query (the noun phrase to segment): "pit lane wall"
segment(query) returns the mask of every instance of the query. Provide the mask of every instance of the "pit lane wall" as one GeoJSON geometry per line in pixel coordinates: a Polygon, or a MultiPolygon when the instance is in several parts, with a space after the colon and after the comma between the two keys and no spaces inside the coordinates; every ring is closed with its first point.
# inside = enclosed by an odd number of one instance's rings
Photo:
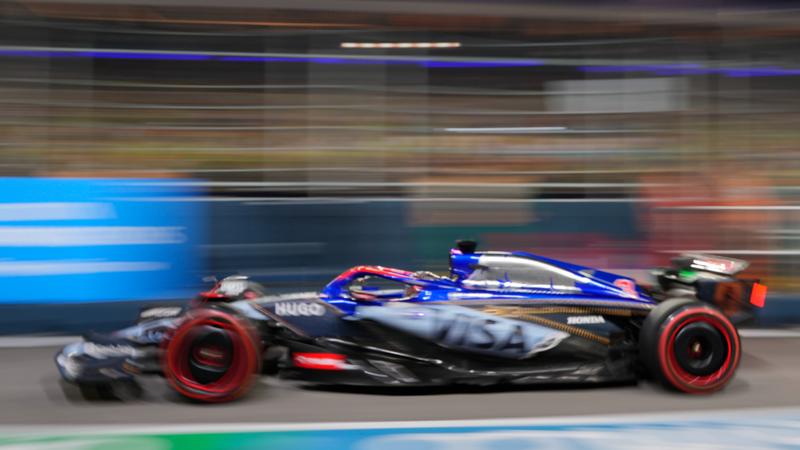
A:
{"type": "Polygon", "coordinates": [[[800,410],[796,409],[712,411],[630,417],[527,419],[502,419],[447,421],[252,425],[247,424],[175,426],[122,427],[115,429],[69,429],[37,428],[0,430],[0,449],[29,450],[57,449],[85,450],[108,449],[164,450],[289,449],[322,450],[495,450],[530,449],[612,449],[617,450],[651,448],[732,449],[781,449],[798,448],[800,432],[800,410]]]}
{"type": "MultiPolygon", "coordinates": [[[[318,289],[344,269],[361,263],[447,272],[447,251],[457,238],[478,238],[483,248],[525,250],[594,267],[636,269],[641,272],[666,262],[670,255],[651,249],[651,242],[662,242],[649,234],[641,219],[641,204],[628,201],[549,201],[506,204],[434,204],[404,200],[324,199],[291,201],[248,200],[208,197],[187,185],[166,180],[9,178],[0,181],[0,334],[39,333],[80,333],[88,330],[109,331],[130,324],[142,306],[155,302],[184,303],[207,285],[200,280],[206,275],[246,274],[267,285],[274,293],[318,289]]],[[[800,323],[800,294],[783,294],[772,284],[765,310],[759,311],[756,325],[767,326],[800,323]]]]}

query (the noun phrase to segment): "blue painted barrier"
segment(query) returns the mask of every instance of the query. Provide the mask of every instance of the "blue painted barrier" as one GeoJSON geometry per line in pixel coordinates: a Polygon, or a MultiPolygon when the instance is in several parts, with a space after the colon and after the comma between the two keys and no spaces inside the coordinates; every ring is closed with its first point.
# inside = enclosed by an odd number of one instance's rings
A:
{"type": "Polygon", "coordinates": [[[184,188],[159,186],[152,180],[114,179],[6,178],[0,178],[0,283],[0,304],[84,303],[101,301],[158,299],[184,296],[194,285],[193,280],[204,264],[197,252],[200,244],[205,241],[203,203],[194,202],[160,201],[168,197],[186,197],[195,193],[184,188]]]}

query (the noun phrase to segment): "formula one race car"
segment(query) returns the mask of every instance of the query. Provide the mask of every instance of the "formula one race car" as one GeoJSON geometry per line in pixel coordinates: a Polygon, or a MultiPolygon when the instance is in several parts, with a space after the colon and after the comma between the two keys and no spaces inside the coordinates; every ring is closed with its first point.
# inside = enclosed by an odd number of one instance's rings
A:
{"type": "Polygon", "coordinates": [[[720,389],[731,380],[741,355],[740,339],[731,319],[765,303],[766,287],[756,281],[736,278],[748,263],[714,256],[686,255],[676,259],[672,267],[656,271],[656,284],[647,287],[630,278],[521,252],[476,252],[476,243],[462,240],[450,253],[449,276],[372,266],[353,267],[332,280],[321,292],[269,295],[261,285],[241,276],[224,278],[188,306],[144,308],[136,325],[108,335],[89,335],[82,341],[66,346],[55,357],[62,378],[88,391],[114,394],[114,386],[134,382],[139,374],[162,373],[175,391],[188,398],[208,402],[230,401],[249,391],[255,376],[271,366],[279,377],[331,385],[402,385],[576,383],[621,382],[651,376],[671,388],[690,393],[707,393],[720,389]]]}

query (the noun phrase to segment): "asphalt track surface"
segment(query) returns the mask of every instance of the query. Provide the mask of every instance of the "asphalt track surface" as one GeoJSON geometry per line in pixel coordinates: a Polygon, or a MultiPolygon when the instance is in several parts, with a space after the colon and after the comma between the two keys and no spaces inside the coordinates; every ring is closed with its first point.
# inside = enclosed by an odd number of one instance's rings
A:
{"type": "Polygon", "coordinates": [[[533,387],[508,389],[484,388],[370,390],[356,389],[347,390],[310,388],[265,377],[252,394],[236,403],[217,405],[194,404],[181,399],[169,391],[160,377],[145,379],[146,394],[143,398],[129,401],[85,401],[74,391],[61,388],[52,358],[58,347],[18,348],[0,348],[0,425],[75,424],[85,425],[108,424],[149,424],[321,422],[470,419],[492,418],[574,416],[600,414],[628,414],[772,407],[800,407],[800,338],[745,338],[743,342],[744,354],[737,376],[724,391],[708,396],[695,396],[669,392],[651,382],[620,386],[552,388],[533,387]]]}

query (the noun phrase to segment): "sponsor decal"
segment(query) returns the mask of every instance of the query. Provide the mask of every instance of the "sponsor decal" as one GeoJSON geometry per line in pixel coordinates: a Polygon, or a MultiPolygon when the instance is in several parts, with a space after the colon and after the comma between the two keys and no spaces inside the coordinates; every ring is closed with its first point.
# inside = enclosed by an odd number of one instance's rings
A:
{"type": "Polygon", "coordinates": [[[248,287],[247,280],[235,279],[223,279],[216,290],[220,294],[228,296],[236,296],[241,294],[248,287]]]}
{"type": "Polygon", "coordinates": [[[363,306],[358,308],[356,314],[357,318],[369,319],[440,344],[446,347],[480,353],[517,359],[525,358],[550,349],[558,345],[569,334],[545,326],[501,317],[458,306],[431,305],[393,308],[363,306]]]}
{"type": "Polygon", "coordinates": [[[703,258],[705,259],[694,259],[692,262],[691,267],[698,270],[702,270],[720,273],[731,273],[737,264],[736,261],[723,259],[703,258]]]}
{"type": "Polygon", "coordinates": [[[325,313],[325,308],[321,304],[306,302],[280,302],[275,304],[275,313],[280,316],[323,316],[325,313]]]}
{"type": "Polygon", "coordinates": [[[163,318],[174,317],[178,315],[181,311],[182,307],[155,307],[143,310],[140,314],[140,319],[150,319],[163,318]]]}
{"type": "Polygon", "coordinates": [[[437,320],[434,339],[455,346],[462,346],[477,349],[495,349],[500,352],[524,353],[525,347],[524,331],[521,324],[515,324],[500,334],[491,327],[499,322],[494,319],[479,319],[464,315],[457,314],[450,317],[443,317],[437,320]]]}
{"type": "Polygon", "coordinates": [[[117,357],[136,357],[140,353],[133,346],[121,344],[98,344],[91,342],[86,342],[83,346],[83,352],[90,357],[97,359],[101,359],[117,357]]]}
{"type": "Polygon", "coordinates": [[[597,315],[587,315],[583,316],[571,316],[567,318],[567,324],[570,325],[595,324],[601,324],[605,323],[603,316],[597,315]]]}

